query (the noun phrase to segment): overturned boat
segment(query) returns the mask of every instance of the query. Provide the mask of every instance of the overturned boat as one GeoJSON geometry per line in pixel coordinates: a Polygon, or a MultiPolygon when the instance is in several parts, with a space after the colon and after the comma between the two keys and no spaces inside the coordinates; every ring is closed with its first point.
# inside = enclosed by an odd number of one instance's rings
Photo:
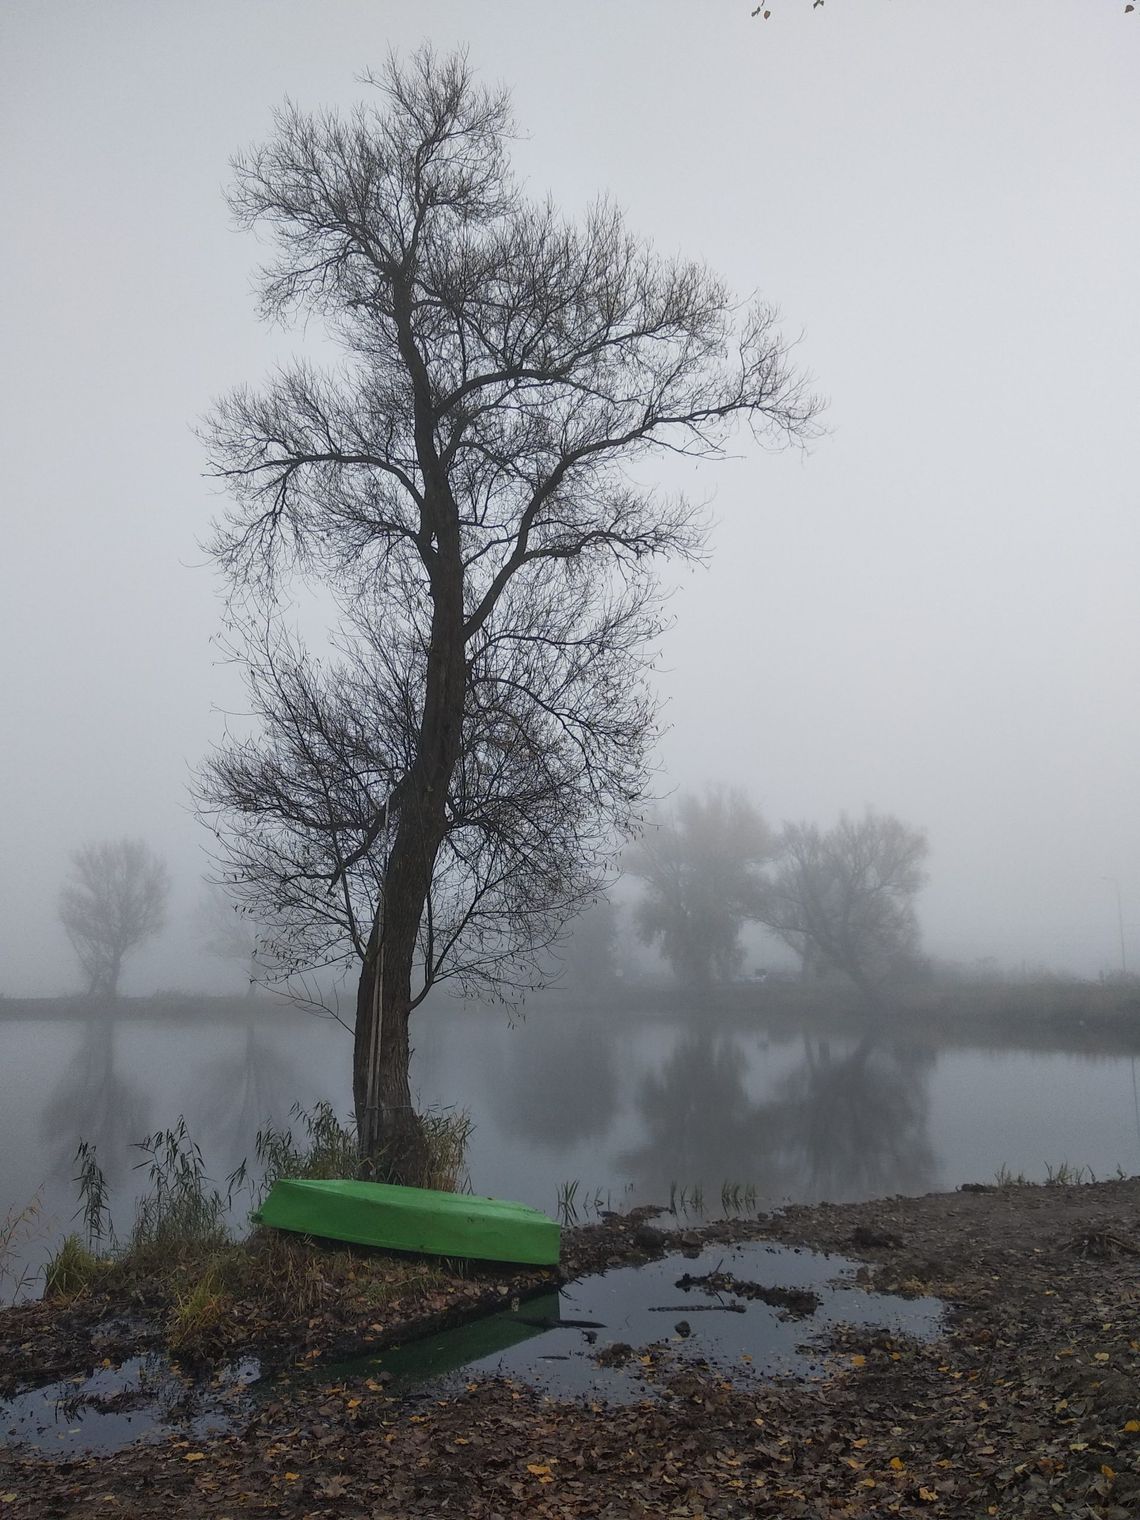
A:
{"type": "Polygon", "coordinates": [[[282,1179],[276,1182],[253,1219],[255,1223],[323,1238],[417,1253],[544,1266],[557,1265],[560,1248],[560,1225],[540,1211],[519,1203],[463,1194],[351,1180],[282,1179]]]}

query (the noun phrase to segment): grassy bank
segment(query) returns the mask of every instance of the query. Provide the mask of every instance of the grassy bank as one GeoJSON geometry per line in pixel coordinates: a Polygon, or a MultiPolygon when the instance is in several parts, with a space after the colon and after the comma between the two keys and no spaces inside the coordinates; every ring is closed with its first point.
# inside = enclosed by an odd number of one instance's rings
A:
{"type": "MultiPolygon", "coordinates": [[[[396,1311],[396,1317],[420,1316],[446,1285],[465,1276],[461,1267],[336,1246],[273,1230],[236,1231],[233,1220],[256,1207],[280,1178],[333,1178],[357,1175],[359,1166],[355,1132],[324,1103],[310,1111],[294,1108],[292,1128],[265,1127],[257,1136],[252,1170],[244,1163],[219,1187],[207,1177],[203,1157],[182,1120],[137,1142],[148,1184],[125,1236],[116,1235],[105,1178],[93,1147],[81,1143],[76,1159],[82,1233],[67,1235],[46,1264],[42,1306],[73,1324],[102,1319],[126,1307],[146,1321],[140,1338],[191,1360],[217,1359],[237,1347],[294,1340],[327,1318],[326,1339],[345,1325],[360,1326],[396,1311]]],[[[465,1113],[428,1114],[423,1121],[429,1161],[424,1185],[453,1191],[462,1187],[469,1122],[465,1113]]],[[[6,1243],[17,1239],[27,1212],[9,1219],[0,1235],[0,1264],[6,1243]]],[[[382,1155],[368,1170],[381,1181],[384,1176],[382,1155]]]]}

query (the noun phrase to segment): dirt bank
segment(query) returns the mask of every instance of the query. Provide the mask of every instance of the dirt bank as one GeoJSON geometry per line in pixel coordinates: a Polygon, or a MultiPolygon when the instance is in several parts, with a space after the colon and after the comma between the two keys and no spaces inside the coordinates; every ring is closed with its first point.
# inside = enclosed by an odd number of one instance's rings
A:
{"type": "MultiPolygon", "coordinates": [[[[950,1305],[945,1338],[921,1345],[845,1331],[836,1336],[829,1377],[819,1383],[726,1383],[720,1375],[654,1357],[644,1402],[615,1409],[552,1403],[504,1382],[474,1382],[455,1398],[400,1401],[369,1380],[295,1387],[261,1406],[237,1431],[196,1443],[179,1436],[112,1457],[51,1462],[15,1452],[0,1453],[0,1516],[67,1517],[103,1513],[182,1520],[202,1516],[306,1517],[315,1520],[455,1515],[843,1517],[912,1516],[1079,1516],[1131,1520],[1140,1503],[1140,1181],[1074,1187],[1002,1189],[834,1207],[796,1208],[756,1225],[710,1226],[699,1237],[759,1234],[863,1259],[875,1287],[938,1293],[950,1305]]],[[[612,1221],[571,1235],[567,1259],[585,1269],[661,1247],[642,1220],[612,1221]]]]}

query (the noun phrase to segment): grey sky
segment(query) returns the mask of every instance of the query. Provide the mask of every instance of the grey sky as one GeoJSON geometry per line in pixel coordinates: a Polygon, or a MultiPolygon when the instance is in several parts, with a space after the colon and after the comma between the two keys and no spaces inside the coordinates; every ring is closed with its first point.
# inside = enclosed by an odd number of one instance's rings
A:
{"type": "MultiPolygon", "coordinates": [[[[719,780],[744,786],[774,821],[878,806],[928,828],[933,849],[922,917],[933,952],[1095,971],[1118,962],[1113,877],[1120,881],[1133,959],[1140,966],[1140,862],[1137,584],[1140,489],[1140,175],[1140,18],[1112,0],[840,0],[814,13],[804,0],[780,0],[766,24],[741,3],[358,3],[9,0],[0,15],[3,376],[4,535],[1,541],[0,992],[57,991],[78,983],[54,910],[69,849],[88,837],[140,833],[169,859],[183,917],[195,900],[200,838],[185,804],[184,782],[237,691],[210,644],[220,610],[196,545],[217,505],[190,427],[212,398],[306,341],[258,328],[248,287],[257,243],[231,229],[222,197],[229,154],[266,133],[271,109],[287,92],[305,106],[348,105],[363,92],[354,77],[396,47],[467,44],[477,69],[512,86],[522,130],[515,161],[532,189],[573,211],[604,190],[663,248],[703,257],[738,288],[777,301],[829,403],[828,433],[809,454],[765,456],[742,439],[739,458],[670,475],[711,499],[717,524],[709,569],[683,576],[662,679],[672,728],[662,747],[663,785],[719,780]]],[[[187,926],[174,928],[126,984],[138,990],[207,980],[187,926]]]]}

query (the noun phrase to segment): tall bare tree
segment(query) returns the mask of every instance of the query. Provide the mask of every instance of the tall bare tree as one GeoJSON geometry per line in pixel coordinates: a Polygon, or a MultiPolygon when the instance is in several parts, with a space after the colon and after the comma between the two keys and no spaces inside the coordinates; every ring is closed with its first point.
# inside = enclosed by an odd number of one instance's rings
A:
{"type": "Polygon", "coordinates": [[[645,944],[659,943],[678,980],[690,988],[704,988],[714,980],[727,981],[739,971],[742,955],[739,938],[743,921],[754,917],[764,884],[757,870],[774,854],[775,838],[756,809],[740,791],[709,788],[703,796],[683,796],[672,811],[649,826],[624,858],[627,868],[645,882],[646,891],[635,909],[638,929],[645,944]]]}
{"type": "Polygon", "coordinates": [[[758,917],[801,956],[806,971],[838,971],[850,977],[869,1004],[879,1001],[886,976],[913,958],[920,941],[914,901],[926,878],[923,866],[929,848],[924,834],[893,817],[868,810],[861,819],[842,816],[837,826],[826,832],[809,823],[787,824],[779,840],[781,863],[764,897],[758,917]]]}
{"type": "Polygon", "coordinates": [[[223,747],[204,770],[202,803],[213,816],[227,873],[298,959],[359,957],[353,1092],[363,1153],[383,1151],[391,1175],[414,1178],[422,1144],[408,1089],[409,1017],[433,985],[450,975],[480,990],[526,984],[534,954],[597,886],[602,856],[643,793],[654,708],[643,676],[661,620],[651,562],[698,552],[703,527],[689,502],[650,489],[634,472],[654,455],[716,456],[738,417],[767,439],[802,438],[816,410],[764,305],[742,308],[702,265],[660,258],[604,203],[571,226],[548,204],[528,203],[511,178],[505,149],[513,128],[506,94],[477,86],[463,57],[421,52],[370,80],[382,99],[346,117],[281,109],[270,141],[237,159],[232,205],[240,221],[273,237],[278,257],[260,276],[265,316],[321,320],[344,356],[331,370],[302,362],[280,372],[260,395],[240,390],[218,405],[207,429],[214,471],[234,496],[212,548],[231,585],[233,652],[246,663],[258,731],[223,747]],[[293,578],[321,584],[334,595],[341,617],[323,658],[303,650],[278,611],[293,578]]]}
{"type": "Polygon", "coordinates": [[[72,877],[62,888],[59,901],[59,915],[88,981],[89,995],[115,997],[123,961],[129,952],[159,932],[164,924],[169,880],[165,864],[140,840],[122,839],[89,844],[72,853],[72,877]]]}

